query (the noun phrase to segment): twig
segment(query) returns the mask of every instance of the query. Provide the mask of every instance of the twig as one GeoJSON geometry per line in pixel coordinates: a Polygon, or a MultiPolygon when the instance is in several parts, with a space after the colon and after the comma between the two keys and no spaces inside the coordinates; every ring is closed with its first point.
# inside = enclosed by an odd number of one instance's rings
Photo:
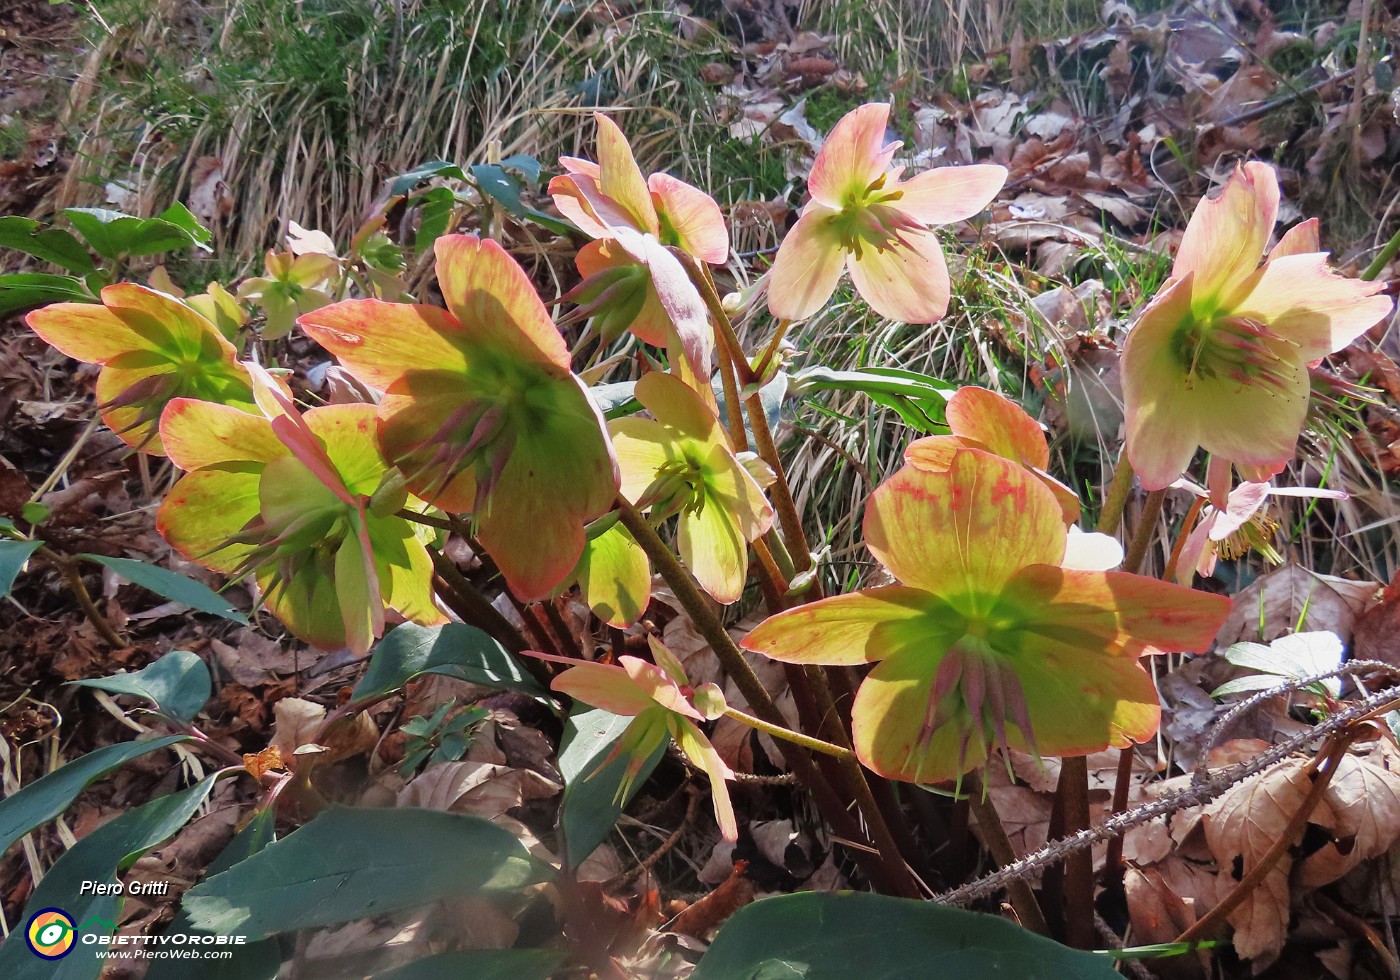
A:
{"type": "Polygon", "coordinates": [[[933,901],[946,905],[963,906],[996,892],[1013,880],[1027,878],[1064,859],[1068,855],[1121,835],[1136,826],[1192,806],[1202,805],[1218,797],[1238,783],[1268,768],[1314,740],[1331,734],[1400,698],[1400,684],[1380,691],[1352,704],[1316,725],[1249,760],[1221,771],[1184,789],[1168,793],[1133,810],[1112,816],[1095,826],[1052,842],[1007,867],[959,887],[934,896],[933,901]]]}
{"type": "Polygon", "coordinates": [[[526,646],[519,632],[462,574],[451,560],[434,549],[427,549],[436,573],[448,588],[450,594],[443,597],[464,620],[488,633],[512,653],[520,653],[526,646]]]}
{"type": "Polygon", "coordinates": [[[128,645],[96,606],[82,579],[76,560],[67,556],[55,552],[46,545],[41,545],[36,553],[49,562],[61,575],[85,616],[105,642],[118,650],[128,645]]]}
{"type": "Polygon", "coordinates": [[[650,870],[656,862],[674,847],[694,821],[697,814],[700,793],[692,784],[686,787],[688,797],[685,815],[682,821],[660,846],[641,861],[633,869],[621,872],[603,882],[602,889],[606,891],[628,884],[642,873],[650,870]]]}

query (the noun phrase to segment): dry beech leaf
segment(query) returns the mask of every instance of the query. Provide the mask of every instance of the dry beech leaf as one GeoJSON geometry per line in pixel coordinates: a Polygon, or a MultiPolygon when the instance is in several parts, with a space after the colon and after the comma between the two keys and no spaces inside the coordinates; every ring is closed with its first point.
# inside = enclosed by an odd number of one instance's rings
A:
{"type": "Polygon", "coordinates": [[[1236,595],[1233,609],[1217,637],[1217,645],[1222,648],[1239,641],[1268,642],[1297,631],[1329,630],[1349,643],[1356,619],[1372,602],[1380,586],[1373,582],[1359,582],[1311,572],[1298,565],[1289,564],[1261,576],[1247,588],[1236,595]]]}
{"type": "Polygon", "coordinates": [[[469,814],[494,821],[527,800],[550,797],[561,791],[562,787],[533,771],[473,761],[436,764],[411,781],[398,797],[398,806],[411,806],[469,814]]]}
{"type": "MultiPolygon", "coordinates": [[[[1230,792],[1205,808],[1205,831],[1208,844],[1219,865],[1222,882],[1239,881],[1273,845],[1303,802],[1312,784],[1305,772],[1305,760],[1289,760],[1232,788],[1230,792]]],[[[1281,950],[1287,937],[1291,901],[1289,879],[1293,859],[1285,852],[1259,885],[1227,919],[1235,929],[1233,941],[1239,956],[1248,959],[1270,958],[1281,950]]],[[[1326,825],[1331,819],[1325,798],[1314,811],[1312,821],[1326,825]]]]}
{"type": "Polygon", "coordinates": [[[1307,888],[1320,887],[1338,879],[1358,865],[1387,852],[1400,838],[1400,752],[1387,738],[1376,742],[1368,755],[1347,754],[1340,759],[1336,773],[1329,784],[1324,799],[1333,819],[1326,824],[1314,815],[1311,822],[1323,824],[1331,833],[1332,841],[1300,862],[1295,882],[1307,888]]]}
{"type": "Polygon", "coordinates": [[[311,744],[327,713],[323,705],[302,698],[284,698],[273,704],[273,735],[269,745],[280,750],[281,759],[292,760],[298,748],[311,744]]]}

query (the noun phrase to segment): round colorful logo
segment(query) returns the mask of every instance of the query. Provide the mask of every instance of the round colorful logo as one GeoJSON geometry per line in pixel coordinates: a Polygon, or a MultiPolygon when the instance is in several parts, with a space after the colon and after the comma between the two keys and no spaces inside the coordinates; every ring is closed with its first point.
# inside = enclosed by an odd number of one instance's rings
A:
{"type": "Polygon", "coordinates": [[[71,952],[75,942],[75,931],[73,922],[66,912],[57,908],[46,908],[38,912],[29,919],[26,934],[27,946],[39,957],[50,960],[57,960],[71,952]]]}

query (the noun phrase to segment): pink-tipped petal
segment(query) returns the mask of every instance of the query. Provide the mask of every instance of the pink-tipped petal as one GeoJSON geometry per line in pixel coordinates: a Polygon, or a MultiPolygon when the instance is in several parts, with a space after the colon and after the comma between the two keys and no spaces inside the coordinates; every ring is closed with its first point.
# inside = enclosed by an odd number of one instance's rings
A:
{"type": "Polygon", "coordinates": [[[982,448],[997,455],[1033,468],[1044,470],[1049,466],[1049,448],[1043,428],[1018,405],[998,393],[977,386],[963,386],[953,396],[946,406],[946,417],[953,434],[964,440],[970,440],[973,448],[982,448]]]}
{"type": "Polygon", "coordinates": [[[960,624],[944,602],[927,592],[902,586],[887,586],[826,598],[779,613],[763,621],[740,642],[744,648],[784,662],[857,666],[885,659],[906,651],[935,648],[958,638],[960,624]]]}
{"type": "Polygon", "coordinates": [[[882,103],[870,103],[858,107],[841,118],[827,138],[814,161],[808,177],[808,187],[811,199],[829,208],[838,210],[844,207],[850,197],[861,193],[886,172],[898,143],[885,144],[890,105],[882,103]]]}
{"type": "Polygon", "coordinates": [[[1234,304],[1233,313],[1242,318],[1261,321],[1274,333],[1298,346],[1302,361],[1309,362],[1345,347],[1367,330],[1389,317],[1395,305],[1390,297],[1382,294],[1386,284],[1342,277],[1327,267],[1325,253],[1310,253],[1273,259],[1243,286],[1234,304]]]}
{"type": "Polygon", "coordinates": [[[1004,185],[1009,172],[1000,165],[984,164],[978,165],[941,167],[922,172],[897,185],[902,196],[891,204],[927,225],[947,225],[972,217],[985,209],[1004,185]]]}
{"type": "Polygon", "coordinates": [[[1277,216],[1279,197],[1277,175],[1270,165],[1250,161],[1236,169],[1217,198],[1201,200],[1190,220],[1172,270],[1172,278],[1179,279],[1193,273],[1196,298],[1219,297],[1230,292],[1256,270],[1263,256],[1277,216]]]}
{"type": "Polygon", "coordinates": [[[768,300],[769,309],[774,317],[787,320],[801,320],[813,315],[827,302],[837,285],[845,260],[840,237],[833,223],[837,213],[820,207],[809,207],[783,240],[770,273],[768,300]]]}
{"type": "Polygon", "coordinates": [[[1268,255],[1269,260],[1292,255],[1315,253],[1321,251],[1319,224],[1318,218],[1310,218],[1292,227],[1282,236],[1268,255]]]}
{"type": "Polygon", "coordinates": [[[675,233],[680,248],[708,264],[721,265],[727,261],[730,248],[729,236],[719,205],[708,194],[685,182],[664,173],[656,173],[647,178],[647,183],[662,221],[675,233]]]}
{"type": "Polygon", "coordinates": [[[637,164],[630,145],[621,130],[611,119],[600,113],[594,113],[598,125],[599,191],[617,204],[632,218],[632,227],[640,231],[657,235],[659,228],[656,213],[646,181],[637,164]]]}

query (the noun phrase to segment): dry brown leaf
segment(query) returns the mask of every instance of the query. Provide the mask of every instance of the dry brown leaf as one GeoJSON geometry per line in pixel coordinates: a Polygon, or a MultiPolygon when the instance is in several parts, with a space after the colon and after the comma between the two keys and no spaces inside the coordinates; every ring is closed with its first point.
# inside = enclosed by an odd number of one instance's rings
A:
{"type": "Polygon", "coordinates": [[[720,926],[739,909],[753,901],[756,887],[744,875],[748,862],[736,861],[730,876],[709,894],[692,904],[668,924],[668,931],[701,938],[720,926]]]}
{"type": "MultiPolygon", "coordinates": [[[[1204,820],[1206,839],[1219,865],[1222,881],[1238,881],[1250,872],[1261,857],[1272,847],[1305,799],[1312,784],[1305,771],[1305,760],[1289,760],[1232,788],[1226,795],[1206,806],[1204,820]]],[[[1293,860],[1286,852],[1242,904],[1227,919],[1235,929],[1233,941],[1239,956],[1248,959],[1270,958],[1281,950],[1286,939],[1291,905],[1289,878],[1293,860]]],[[[1313,821],[1326,824],[1332,819],[1325,798],[1314,811],[1313,821]]]]}
{"type": "Polygon", "coordinates": [[[314,737],[324,720],[327,712],[324,706],[306,699],[290,697],[281,699],[273,705],[273,735],[268,746],[279,748],[281,757],[295,767],[294,755],[299,747],[313,743],[314,737]]]}
{"type": "Polygon", "coordinates": [[[1339,760],[1337,771],[1328,785],[1324,799],[1332,817],[1331,822],[1324,822],[1314,815],[1311,822],[1323,825],[1333,835],[1330,842],[1301,861],[1295,880],[1301,887],[1316,888],[1337,880],[1356,866],[1387,852],[1400,838],[1400,753],[1387,738],[1374,742],[1368,755],[1346,754],[1339,760]]]}
{"type": "Polygon", "coordinates": [[[551,797],[562,790],[560,785],[528,769],[513,769],[505,766],[471,761],[436,764],[411,781],[398,797],[398,806],[413,806],[475,815],[484,819],[495,820],[527,800],[551,797]]]}
{"type": "Polygon", "coordinates": [[[258,780],[269,771],[278,770],[284,770],[288,768],[282,758],[280,747],[271,745],[256,753],[244,753],[243,760],[245,769],[258,780]]]}
{"type": "Polygon", "coordinates": [[[1311,572],[1299,565],[1289,564],[1263,575],[1235,597],[1234,608],[1217,636],[1217,645],[1223,647],[1240,641],[1267,642],[1297,631],[1331,630],[1349,644],[1356,619],[1372,602],[1380,586],[1373,582],[1359,582],[1311,572]]]}

